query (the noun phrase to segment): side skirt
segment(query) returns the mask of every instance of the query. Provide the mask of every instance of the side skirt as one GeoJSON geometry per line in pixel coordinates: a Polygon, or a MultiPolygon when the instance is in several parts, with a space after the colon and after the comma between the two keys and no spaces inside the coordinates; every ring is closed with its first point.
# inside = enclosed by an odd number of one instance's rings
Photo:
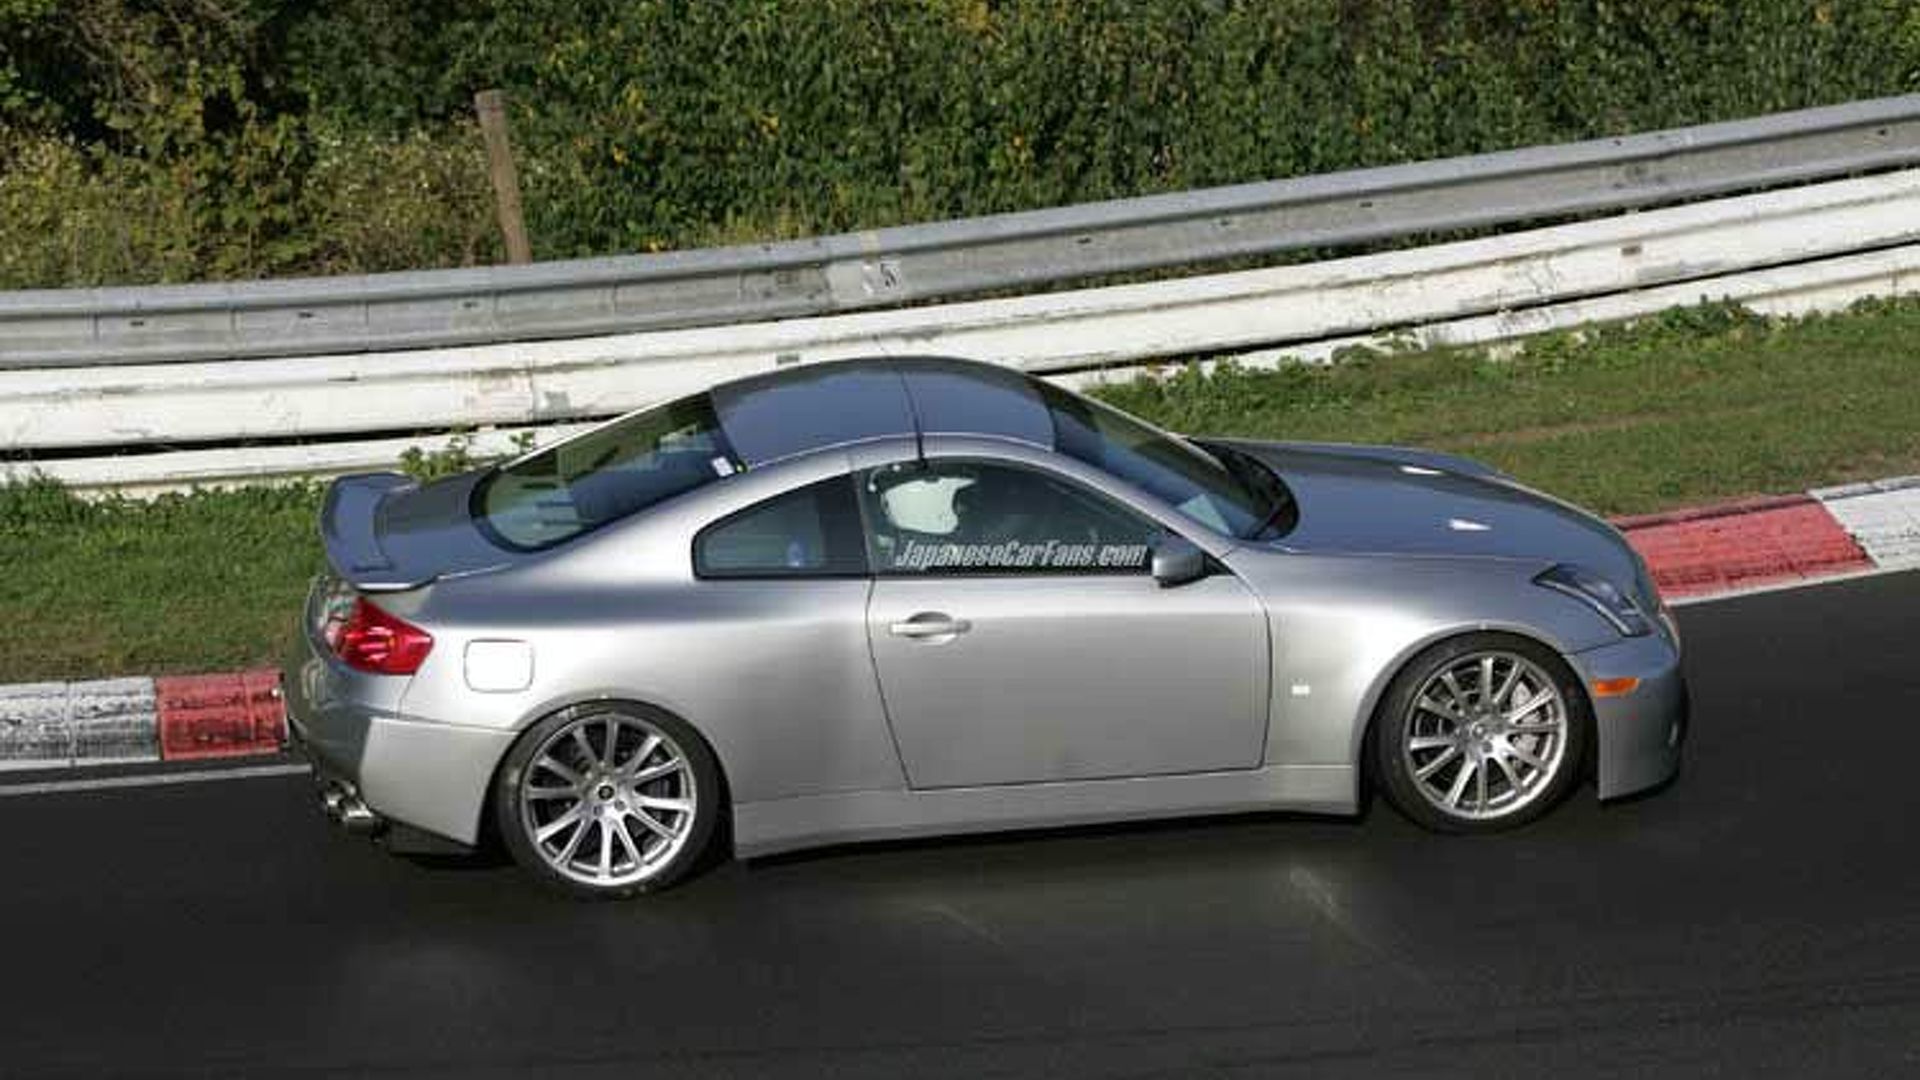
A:
{"type": "Polygon", "coordinates": [[[1268,810],[1353,814],[1358,805],[1356,769],[1346,765],[1280,766],[1230,772],[925,790],[894,789],[812,795],[737,804],[734,810],[735,850],[740,857],[749,858],[808,847],[873,840],[1268,810]]]}

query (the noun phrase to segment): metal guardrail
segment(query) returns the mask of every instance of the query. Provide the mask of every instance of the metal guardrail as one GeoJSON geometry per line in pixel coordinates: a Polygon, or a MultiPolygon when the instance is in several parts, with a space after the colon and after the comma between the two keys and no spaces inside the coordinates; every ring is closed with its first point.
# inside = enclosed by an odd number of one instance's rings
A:
{"type": "MultiPolygon", "coordinates": [[[[1911,253],[1920,252],[1920,168],[1748,194],[1476,239],[1271,268],[956,303],[659,332],[321,357],[204,361],[184,364],[0,371],[0,444],[30,455],[74,459],[79,452],[218,445],[261,440],[372,438],[463,425],[550,425],[606,417],[754,371],[851,356],[926,353],[966,356],[1048,374],[1198,355],[1222,355],[1485,316],[1516,315],[1571,301],[1658,292],[1665,306],[1753,292],[1728,280],[1765,269],[1828,264],[1872,252],[1899,252],[1901,261],[1867,272],[1876,283],[1912,270],[1911,253]]],[[[1830,281],[1857,282],[1860,273],[1849,269],[1830,281]]]]}
{"type": "Polygon", "coordinates": [[[0,370],[350,353],[549,339],[758,321],[870,309],[1131,272],[1663,203],[1920,163],[1920,94],[1660,132],[1268,182],[761,245],[519,266],[221,284],[0,293],[0,370]]]}
{"type": "MultiPolygon", "coordinates": [[[[1898,295],[1920,285],[1920,244],[1826,260],[1730,274],[1709,279],[1434,322],[1397,332],[1393,339],[1421,345],[1486,345],[1542,333],[1643,316],[1710,297],[1731,300],[1762,314],[1795,316],[1839,310],[1864,297],[1898,295]]],[[[165,450],[153,453],[124,453],[12,463],[0,460],[0,482],[45,474],[77,492],[148,496],[200,486],[263,484],[393,468],[408,450],[442,450],[457,442],[478,458],[517,453],[523,437],[549,443],[586,429],[590,424],[563,423],[489,428],[453,435],[379,436],[338,441],[165,450]]],[[[1306,361],[1326,361],[1342,347],[1386,345],[1380,336],[1362,333],[1234,354],[1231,361],[1251,369],[1306,361]]],[[[1053,382],[1080,388],[1130,379],[1168,366],[1149,363],[1048,375],[1053,382]]],[[[645,371],[633,373],[636,381],[649,378],[645,371]]]]}

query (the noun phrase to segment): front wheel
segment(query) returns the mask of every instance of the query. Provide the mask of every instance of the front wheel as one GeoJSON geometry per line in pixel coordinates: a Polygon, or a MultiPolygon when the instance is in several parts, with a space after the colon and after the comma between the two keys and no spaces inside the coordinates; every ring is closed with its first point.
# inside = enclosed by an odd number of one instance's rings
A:
{"type": "Polygon", "coordinates": [[[1576,676],[1558,653],[1532,640],[1501,634],[1474,634],[1444,642],[1415,657],[1390,684],[1375,718],[1372,742],[1374,774],[1397,809],[1417,823],[1440,832],[1487,832],[1510,828],[1538,818],[1567,795],[1580,776],[1593,725],[1590,707],[1576,676]]]}
{"type": "Polygon", "coordinates": [[[699,863],[714,834],[722,799],[718,770],[710,750],[692,727],[671,714],[630,703],[569,708],[535,725],[518,740],[498,774],[493,801],[500,833],[516,861],[542,881],[570,894],[591,898],[622,898],[665,888],[683,878],[699,863]]]}

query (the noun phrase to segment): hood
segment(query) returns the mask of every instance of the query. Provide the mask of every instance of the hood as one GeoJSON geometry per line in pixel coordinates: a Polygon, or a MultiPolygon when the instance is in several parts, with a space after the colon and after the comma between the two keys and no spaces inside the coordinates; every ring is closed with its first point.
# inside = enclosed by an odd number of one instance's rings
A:
{"type": "Polygon", "coordinates": [[[487,541],[473,521],[468,502],[480,473],[468,473],[422,484],[395,472],[350,475],[340,478],[329,489],[321,515],[321,533],[328,561],[339,576],[362,591],[397,591],[419,587],[442,577],[495,568],[511,561],[512,555],[487,541]]]}
{"type": "Polygon", "coordinates": [[[1526,488],[1483,464],[1445,454],[1387,447],[1219,440],[1258,458],[1278,472],[1294,495],[1299,513],[1296,527],[1279,542],[1289,549],[1312,552],[1504,557],[1583,565],[1638,593],[1642,591],[1640,563],[1621,535],[1606,522],[1571,505],[1526,488]]]}

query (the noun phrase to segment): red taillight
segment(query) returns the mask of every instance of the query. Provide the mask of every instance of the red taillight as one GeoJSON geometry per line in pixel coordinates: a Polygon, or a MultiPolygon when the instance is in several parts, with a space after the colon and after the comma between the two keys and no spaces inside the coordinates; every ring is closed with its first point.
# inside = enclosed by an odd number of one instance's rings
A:
{"type": "Polygon", "coordinates": [[[425,631],[383,610],[363,598],[355,599],[348,618],[329,634],[335,654],[343,662],[354,669],[377,674],[412,675],[425,660],[433,645],[432,636],[425,631]]]}

